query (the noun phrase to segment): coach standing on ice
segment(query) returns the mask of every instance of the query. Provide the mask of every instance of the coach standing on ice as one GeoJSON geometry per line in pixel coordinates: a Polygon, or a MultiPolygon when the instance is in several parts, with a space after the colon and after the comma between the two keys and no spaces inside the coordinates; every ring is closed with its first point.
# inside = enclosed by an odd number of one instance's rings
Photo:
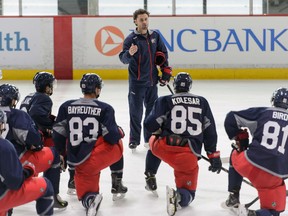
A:
{"type": "MultiPolygon", "coordinates": [[[[146,109],[145,118],[150,112],[154,102],[158,97],[158,91],[157,86],[158,80],[164,85],[169,82],[173,70],[168,65],[168,54],[165,45],[158,32],[152,30],[148,30],[150,12],[143,9],[137,9],[133,15],[133,19],[136,26],[136,29],[128,35],[124,42],[122,51],[119,55],[121,62],[125,64],[129,64],[128,68],[129,74],[129,92],[128,97],[130,117],[130,133],[129,148],[133,150],[140,144],[141,130],[142,128],[141,123],[143,112],[143,102],[146,109]],[[160,79],[158,76],[158,72],[157,65],[161,67],[162,75],[160,79]]],[[[147,144],[151,135],[151,134],[144,129],[144,140],[147,144]]]]}
{"type": "MultiPolygon", "coordinates": [[[[164,43],[158,32],[152,30],[148,30],[150,13],[143,9],[137,9],[133,15],[133,20],[136,26],[136,29],[128,35],[124,41],[122,52],[119,55],[121,62],[125,64],[129,64],[128,68],[129,74],[129,91],[128,96],[130,120],[130,128],[129,147],[133,152],[140,143],[141,137],[141,131],[142,127],[141,123],[143,114],[143,102],[146,109],[145,114],[145,120],[152,109],[154,102],[158,97],[158,91],[157,84],[159,80],[161,86],[165,86],[170,80],[172,73],[172,69],[168,63],[168,54],[164,43]],[[163,75],[159,78],[157,66],[159,66],[163,75]]],[[[146,181],[155,175],[154,170],[152,170],[153,166],[150,168],[151,163],[156,164],[160,164],[161,161],[148,150],[146,159],[149,163],[146,162],[145,175],[146,173],[146,181]]],[[[144,142],[148,143],[151,133],[144,128],[144,142]]],[[[153,190],[156,188],[146,188],[149,190],[153,190]]]]}

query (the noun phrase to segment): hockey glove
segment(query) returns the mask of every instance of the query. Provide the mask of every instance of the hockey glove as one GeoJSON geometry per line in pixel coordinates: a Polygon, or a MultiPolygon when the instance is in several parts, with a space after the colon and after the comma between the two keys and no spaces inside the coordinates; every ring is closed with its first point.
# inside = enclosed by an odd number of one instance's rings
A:
{"type": "Polygon", "coordinates": [[[161,67],[162,76],[161,76],[159,80],[160,84],[160,86],[164,86],[169,83],[170,79],[172,75],[172,68],[170,67],[161,67]]]}
{"type": "Polygon", "coordinates": [[[163,52],[159,51],[157,51],[155,55],[155,64],[161,67],[165,62],[166,60],[165,54],[163,52]]]}
{"type": "Polygon", "coordinates": [[[26,161],[22,164],[23,168],[23,173],[25,180],[35,175],[36,173],[34,164],[33,164],[28,161],[26,161]]]}
{"type": "Polygon", "coordinates": [[[220,157],[220,151],[218,151],[211,153],[207,153],[207,155],[209,159],[210,162],[209,171],[216,172],[218,173],[216,174],[219,174],[221,170],[222,166],[222,163],[220,157]]]}
{"type": "Polygon", "coordinates": [[[118,129],[122,139],[123,137],[124,139],[125,133],[122,127],[120,126],[118,126],[118,129]]]}
{"type": "Polygon", "coordinates": [[[235,138],[236,143],[232,143],[232,148],[236,149],[239,152],[241,152],[247,149],[249,144],[249,135],[247,131],[247,129],[244,129],[239,132],[235,138]]]}

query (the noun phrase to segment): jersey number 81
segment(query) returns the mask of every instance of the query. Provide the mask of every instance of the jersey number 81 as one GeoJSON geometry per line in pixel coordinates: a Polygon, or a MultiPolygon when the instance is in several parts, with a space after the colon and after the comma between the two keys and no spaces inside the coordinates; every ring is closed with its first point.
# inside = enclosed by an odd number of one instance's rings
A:
{"type": "Polygon", "coordinates": [[[279,148],[278,146],[278,151],[283,154],[285,153],[285,146],[287,142],[288,132],[288,125],[284,127],[281,130],[281,127],[277,122],[273,121],[269,121],[265,123],[263,129],[263,134],[261,142],[261,145],[267,148],[268,149],[274,149],[280,144],[279,148]],[[283,132],[282,138],[280,141],[279,138],[281,138],[281,131],[283,132]]]}

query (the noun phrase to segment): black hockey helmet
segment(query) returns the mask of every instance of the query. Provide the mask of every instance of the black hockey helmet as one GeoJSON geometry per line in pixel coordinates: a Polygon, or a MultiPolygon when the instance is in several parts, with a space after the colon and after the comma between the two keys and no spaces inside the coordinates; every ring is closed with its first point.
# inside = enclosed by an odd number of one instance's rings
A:
{"type": "Polygon", "coordinates": [[[274,91],[274,93],[272,95],[271,102],[273,106],[282,108],[287,109],[288,109],[288,89],[286,88],[281,87],[274,91]]]}
{"type": "Polygon", "coordinates": [[[20,100],[20,95],[19,90],[16,86],[9,84],[2,84],[0,87],[0,105],[3,106],[7,106],[14,107],[19,100],[20,100]],[[12,104],[13,99],[17,102],[14,104],[12,104]]]}
{"type": "Polygon", "coordinates": [[[82,93],[86,94],[95,93],[95,89],[97,88],[102,89],[103,85],[103,82],[100,76],[94,73],[87,73],[85,74],[84,74],[80,82],[80,87],[82,91],[82,93]]]}
{"type": "Polygon", "coordinates": [[[36,73],[33,79],[33,83],[37,92],[45,92],[47,86],[50,86],[48,87],[53,88],[53,86],[56,81],[54,75],[48,72],[42,71],[40,71],[36,73]]]}
{"type": "Polygon", "coordinates": [[[176,93],[181,92],[189,92],[192,86],[192,79],[189,73],[185,72],[179,72],[174,78],[174,82],[173,84],[174,90],[176,93]]]}

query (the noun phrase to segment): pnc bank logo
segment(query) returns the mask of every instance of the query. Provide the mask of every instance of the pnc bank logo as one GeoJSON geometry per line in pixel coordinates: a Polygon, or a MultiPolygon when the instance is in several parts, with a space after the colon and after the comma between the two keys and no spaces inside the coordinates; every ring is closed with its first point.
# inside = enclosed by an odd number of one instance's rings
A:
{"type": "Polygon", "coordinates": [[[119,28],[117,28],[114,26],[105,26],[98,31],[95,36],[94,41],[96,48],[100,53],[106,56],[112,56],[116,55],[120,52],[122,51],[122,46],[124,39],[124,35],[119,28]]]}

